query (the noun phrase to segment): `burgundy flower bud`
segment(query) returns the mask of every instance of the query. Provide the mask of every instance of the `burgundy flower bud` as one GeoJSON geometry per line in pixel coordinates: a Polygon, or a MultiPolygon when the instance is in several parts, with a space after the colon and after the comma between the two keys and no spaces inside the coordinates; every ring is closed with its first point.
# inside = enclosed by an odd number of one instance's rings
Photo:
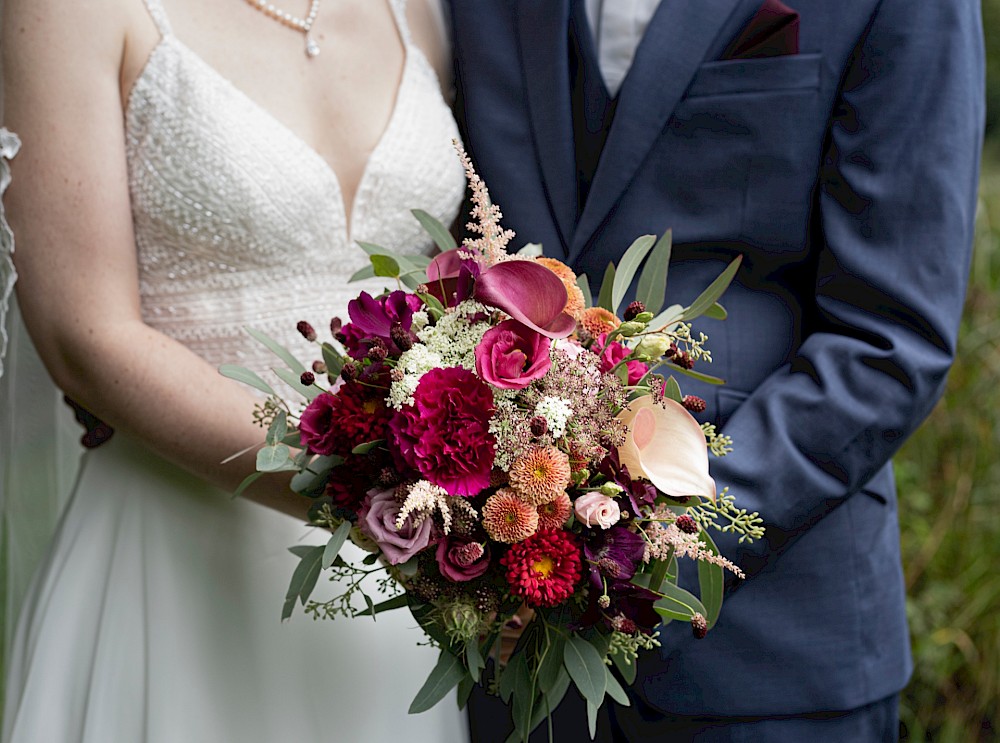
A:
{"type": "Polygon", "coordinates": [[[346,382],[350,382],[356,380],[361,372],[355,363],[348,362],[342,367],[341,374],[342,379],[346,382]]]}
{"type": "Polygon", "coordinates": [[[700,640],[706,636],[708,631],[708,625],[705,617],[699,613],[695,613],[691,620],[692,631],[695,638],[700,640]]]}
{"type": "Polygon", "coordinates": [[[690,370],[694,367],[694,361],[687,352],[680,352],[674,357],[673,362],[682,368],[690,370]]]}
{"type": "Polygon", "coordinates": [[[306,340],[311,342],[316,340],[317,337],[315,329],[307,322],[303,320],[298,322],[296,327],[298,331],[306,340]]]}
{"type": "Polygon", "coordinates": [[[687,514],[683,514],[678,516],[675,522],[676,526],[683,532],[689,534],[696,534],[699,530],[698,524],[694,518],[687,514]]]}
{"type": "Polygon", "coordinates": [[[367,354],[367,358],[376,363],[384,361],[388,354],[388,349],[385,343],[379,338],[375,338],[371,343],[367,354]]]}
{"type": "Polygon", "coordinates": [[[312,371],[316,374],[326,374],[328,370],[326,365],[323,361],[319,360],[315,360],[312,364],[312,371]]]}
{"type": "Polygon", "coordinates": [[[692,412],[699,413],[705,411],[707,406],[706,401],[699,397],[692,395],[688,395],[683,398],[682,405],[688,410],[692,412]]]}
{"type": "Polygon", "coordinates": [[[343,323],[339,317],[333,317],[330,321],[330,331],[332,336],[337,337],[343,327],[343,323]]]}
{"type": "Polygon", "coordinates": [[[632,321],[641,313],[646,311],[646,308],[643,302],[636,300],[629,304],[624,313],[623,319],[626,321],[632,321]]]}
{"type": "Polygon", "coordinates": [[[546,418],[542,416],[534,416],[530,422],[530,428],[532,435],[538,437],[542,436],[547,432],[548,426],[546,418]]]}
{"type": "Polygon", "coordinates": [[[309,371],[304,371],[300,376],[300,383],[304,386],[308,387],[313,385],[315,381],[315,377],[314,373],[309,371]]]}
{"type": "Polygon", "coordinates": [[[675,343],[671,343],[668,349],[664,354],[664,358],[670,359],[677,355],[680,352],[678,347],[675,343]]]}
{"type": "Polygon", "coordinates": [[[345,334],[342,332],[338,332],[334,334],[335,340],[342,344],[345,344],[347,339],[345,334]]]}
{"type": "Polygon", "coordinates": [[[403,353],[413,347],[413,341],[409,332],[403,328],[401,324],[397,322],[392,325],[390,329],[390,339],[403,353]]]}
{"type": "Polygon", "coordinates": [[[390,372],[390,380],[393,382],[401,382],[406,377],[402,369],[397,368],[393,368],[390,372]]]}

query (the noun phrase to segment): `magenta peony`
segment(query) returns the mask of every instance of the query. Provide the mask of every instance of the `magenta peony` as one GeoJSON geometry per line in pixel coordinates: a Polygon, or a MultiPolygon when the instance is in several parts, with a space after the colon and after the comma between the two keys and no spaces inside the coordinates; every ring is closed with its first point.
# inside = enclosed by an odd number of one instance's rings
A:
{"type": "Polygon", "coordinates": [[[544,376],[551,369],[550,340],[515,320],[506,320],[486,332],[475,351],[476,369],[483,380],[499,388],[519,390],[528,386],[531,382],[544,376]]]}
{"type": "Polygon", "coordinates": [[[429,545],[433,524],[432,519],[426,518],[416,529],[412,525],[412,517],[407,517],[402,529],[397,530],[395,524],[400,508],[392,489],[369,491],[359,513],[359,526],[364,534],[370,537],[378,544],[388,561],[394,565],[404,563],[429,545]]]}
{"type": "Polygon", "coordinates": [[[490,563],[490,552],[488,544],[452,536],[442,539],[437,545],[436,558],[440,572],[447,579],[456,582],[465,582],[480,576],[488,570],[490,563]]]}
{"type": "Polygon", "coordinates": [[[389,445],[402,463],[416,471],[430,482],[443,488],[451,495],[472,496],[489,486],[494,457],[495,438],[489,431],[489,423],[494,410],[492,394],[487,386],[471,372],[460,367],[434,368],[422,377],[414,394],[414,405],[404,407],[390,421],[389,445]]]}

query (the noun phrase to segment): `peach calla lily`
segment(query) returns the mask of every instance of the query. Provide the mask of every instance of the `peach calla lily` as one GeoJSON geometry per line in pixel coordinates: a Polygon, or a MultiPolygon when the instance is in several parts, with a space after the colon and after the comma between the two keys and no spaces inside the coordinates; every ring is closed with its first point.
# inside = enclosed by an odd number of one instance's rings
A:
{"type": "Polygon", "coordinates": [[[716,496],[716,484],[709,474],[708,455],[705,436],[699,424],[683,406],[668,398],[660,405],[647,395],[630,402],[618,417],[629,427],[625,443],[619,450],[621,463],[627,466],[630,475],[647,478],[659,491],[671,496],[704,496],[714,500],[716,496]]]}

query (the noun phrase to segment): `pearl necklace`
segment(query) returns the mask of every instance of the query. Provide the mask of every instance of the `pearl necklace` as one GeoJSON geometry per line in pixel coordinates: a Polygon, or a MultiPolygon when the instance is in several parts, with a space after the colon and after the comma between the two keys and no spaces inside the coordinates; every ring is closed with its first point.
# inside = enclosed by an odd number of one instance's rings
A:
{"type": "Polygon", "coordinates": [[[267,16],[292,29],[302,32],[305,36],[306,43],[305,52],[308,58],[312,58],[318,55],[320,51],[319,46],[310,35],[310,31],[318,13],[320,0],[311,0],[308,13],[305,18],[299,18],[277,8],[271,3],[266,0],[246,0],[249,4],[267,16]]]}

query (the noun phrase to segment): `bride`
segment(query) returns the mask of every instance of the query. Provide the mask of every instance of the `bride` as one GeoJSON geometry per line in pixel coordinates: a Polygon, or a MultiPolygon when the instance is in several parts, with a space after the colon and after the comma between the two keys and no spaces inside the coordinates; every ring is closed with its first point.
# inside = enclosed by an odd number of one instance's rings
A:
{"type": "Polygon", "coordinates": [[[278,9],[265,0],[4,0],[2,41],[6,124],[22,141],[3,131],[0,147],[13,175],[5,200],[17,250],[0,224],[0,308],[6,308],[15,257],[19,314],[12,302],[6,320],[0,463],[8,617],[20,606],[16,630],[8,625],[3,742],[194,743],[301,741],[462,741],[465,725],[453,703],[410,718],[405,710],[435,661],[410,617],[395,611],[371,621],[314,622],[300,612],[283,625],[279,620],[285,589],[297,560],[286,548],[323,539],[304,525],[305,504],[282,475],[260,480],[244,499],[228,495],[253,467],[252,454],[222,465],[224,458],[263,439],[252,419],[255,397],[215,371],[220,363],[236,363],[264,372],[272,362],[242,331],[248,325],[278,338],[306,361],[316,354],[293,330],[300,319],[321,327],[363,288],[346,281],[366,260],[355,239],[409,252],[431,247],[407,209],[420,206],[448,224],[457,214],[465,183],[450,143],[457,134],[434,72],[445,56],[434,8],[420,0],[291,0],[278,9]],[[58,426],[45,427],[55,409],[21,333],[25,327],[57,387],[115,428],[109,440],[82,453],[62,447],[58,426]],[[43,540],[45,513],[68,491],[54,538],[43,540]],[[28,588],[20,580],[39,551],[44,554],[28,588]]]}

